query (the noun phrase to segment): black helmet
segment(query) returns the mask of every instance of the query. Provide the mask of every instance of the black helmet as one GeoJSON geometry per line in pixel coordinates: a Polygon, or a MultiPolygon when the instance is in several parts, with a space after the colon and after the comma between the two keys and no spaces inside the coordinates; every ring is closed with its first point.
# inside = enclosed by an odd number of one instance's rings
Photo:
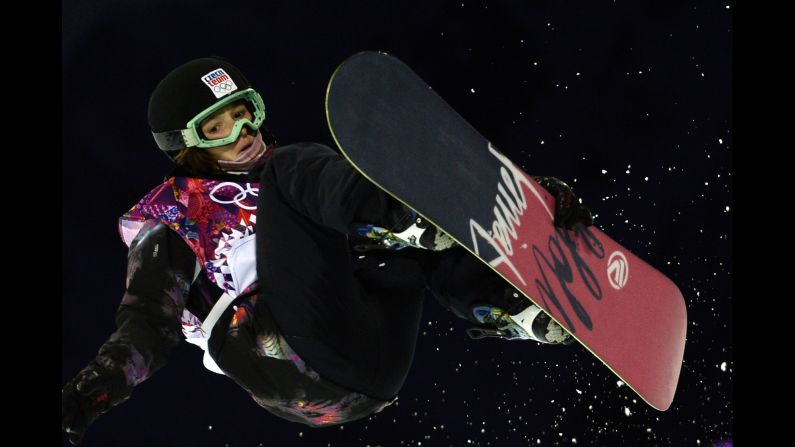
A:
{"type": "Polygon", "coordinates": [[[250,87],[248,80],[237,68],[225,60],[217,57],[207,57],[190,61],[176,68],[160,81],[151,96],[148,108],[148,121],[157,144],[172,160],[179,150],[189,147],[214,147],[231,143],[236,140],[242,127],[247,126],[253,131],[257,131],[265,118],[265,107],[260,95],[250,87]],[[206,118],[227,105],[240,100],[243,100],[254,118],[253,122],[246,119],[237,122],[231,134],[224,139],[207,140],[202,132],[200,124],[206,118]]]}

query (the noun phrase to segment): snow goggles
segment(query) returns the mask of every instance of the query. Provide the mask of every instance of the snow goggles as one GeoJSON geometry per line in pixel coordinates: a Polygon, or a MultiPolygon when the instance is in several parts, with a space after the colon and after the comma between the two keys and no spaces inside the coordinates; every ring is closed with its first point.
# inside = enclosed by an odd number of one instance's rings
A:
{"type": "Polygon", "coordinates": [[[153,133],[157,145],[164,151],[175,151],[190,147],[211,148],[225,145],[235,142],[244,125],[253,131],[257,131],[265,119],[265,107],[261,97],[255,90],[249,88],[233,94],[214,104],[198,114],[187,123],[184,129],[157,133],[153,133]],[[242,100],[253,117],[253,122],[248,119],[241,119],[236,121],[229,135],[223,138],[215,139],[207,139],[201,129],[201,123],[218,111],[227,106],[242,100]]]}

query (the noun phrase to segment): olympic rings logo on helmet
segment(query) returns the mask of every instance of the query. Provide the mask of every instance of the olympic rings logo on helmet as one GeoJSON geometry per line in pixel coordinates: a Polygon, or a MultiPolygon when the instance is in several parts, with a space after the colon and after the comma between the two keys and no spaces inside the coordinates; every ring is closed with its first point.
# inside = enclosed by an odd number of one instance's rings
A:
{"type": "Polygon", "coordinates": [[[228,82],[224,82],[222,83],[217,85],[212,88],[216,92],[220,92],[223,90],[231,90],[232,86],[232,84],[228,82]]]}

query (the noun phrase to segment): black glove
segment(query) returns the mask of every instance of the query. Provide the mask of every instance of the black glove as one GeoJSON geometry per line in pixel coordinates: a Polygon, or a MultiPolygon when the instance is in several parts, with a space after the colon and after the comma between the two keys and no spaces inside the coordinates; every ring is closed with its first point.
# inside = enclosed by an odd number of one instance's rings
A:
{"type": "Polygon", "coordinates": [[[580,201],[565,182],[553,177],[532,176],[532,178],[555,197],[556,205],[554,225],[571,230],[577,223],[581,223],[585,226],[589,226],[593,225],[593,217],[589,209],[584,205],[580,201]]]}
{"type": "Polygon", "coordinates": [[[88,427],[98,417],[106,412],[112,407],[129,399],[132,389],[127,380],[123,370],[118,367],[106,367],[94,360],[75,377],[62,388],[62,428],[67,434],[70,442],[74,445],[79,445],[88,427]]]}

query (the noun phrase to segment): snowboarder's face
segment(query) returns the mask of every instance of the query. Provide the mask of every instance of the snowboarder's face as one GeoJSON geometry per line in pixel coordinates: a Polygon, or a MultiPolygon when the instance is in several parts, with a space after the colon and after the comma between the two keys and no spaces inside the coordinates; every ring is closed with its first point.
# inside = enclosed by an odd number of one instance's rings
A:
{"type": "MultiPolygon", "coordinates": [[[[243,119],[247,119],[253,121],[252,115],[242,101],[228,105],[209,117],[201,123],[201,129],[207,139],[218,139],[228,137],[236,121],[243,119]]],[[[254,141],[254,137],[249,131],[249,129],[244,126],[241,130],[237,140],[227,145],[203,149],[217,160],[228,160],[232,161],[237,159],[240,153],[247,149],[254,141]]]]}

